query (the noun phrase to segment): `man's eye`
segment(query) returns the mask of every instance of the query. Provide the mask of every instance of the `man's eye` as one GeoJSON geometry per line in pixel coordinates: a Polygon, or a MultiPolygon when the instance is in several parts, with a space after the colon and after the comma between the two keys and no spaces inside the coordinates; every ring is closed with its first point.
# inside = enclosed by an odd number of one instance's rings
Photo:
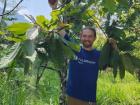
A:
{"type": "Polygon", "coordinates": [[[86,35],[83,35],[83,37],[86,37],[86,35]]]}

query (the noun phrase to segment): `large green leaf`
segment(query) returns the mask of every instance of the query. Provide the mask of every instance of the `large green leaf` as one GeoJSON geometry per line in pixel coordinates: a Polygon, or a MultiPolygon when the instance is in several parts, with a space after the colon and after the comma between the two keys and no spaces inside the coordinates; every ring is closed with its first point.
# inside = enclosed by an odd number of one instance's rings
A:
{"type": "Polygon", "coordinates": [[[46,18],[43,16],[41,15],[36,17],[36,22],[39,24],[41,24],[46,21],[46,18]]]}
{"type": "Polygon", "coordinates": [[[14,34],[25,34],[27,30],[33,26],[33,25],[29,23],[26,23],[22,22],[24,23],[20,22],[22,23],[18,22],[20,23],[15,23],[7,27],[6,29],[14,34]]]}
{"type": "Polygon", "coordinates": [[[120,54],[119,67],[119,75],[122,80],[125,76],[125,66],[123,62],[122,56],[120,54]]]}
{"type": "Polygon", "coordinates": [[[135,67],[134,67],[133,63],[130,58],[128,54],[127,53],[125,54],[120,55],[122,56],[122,60],[125,67],[125,68],[129,73],[134,74],[135,67]]]}
{"type": "Polygon", "coordinates": [[[102,3],[102,4],[104,7],[106,9],[110,12],[112,13],[113,12],[116,10],[116,0],[103,0],[102,3]]]}
{"type": "Polygon", "coordinates": [[[52,20],[57,21],[55,20],[59,20],[59,16],[61,12],[60,10],[53,10],[51,13],[52,20]]]}
{"type": "Polygon", "coordinates": [[[44,28],[45,25],[49,24],[49,20],[44,17],[46,16],[39,15],[41,16],[37,16],[36,19],[36,23],[40,25],[40,26],[44,28]]]}
{"type": "Polygon", "coordinates": [[[15,36],[17,37],[12,36],[14,37],[10,36],[12,37],[9,36],[5,38],[6,40],[10,41],[14,42],[12,41],[16,42],[16,43],[25,41],[27,39],[25,35],[21,36],[15,36]]]}
{"type": "Polygon", "coordinates": [[[65,56],[63,50],[62,44],[60,40],[59,41],[59,37],[57,38],[54,36],[53,35],[49,41],[48,46],[46,51],[48,52],[49,61],[51,61],[54,66],[58,68],[59,68],[63,67],[65,60],[65,56]]]}
{"type": "Polygon", "coordinates": [[[74,52],[71,50],[72,49],[67,46],[63,44],[62,45],[64,53],[67,57],[69,59],[73,59],[74,55],[74,52]]]}
{"type": "Polygon", "coordinates": [[[140,69],[140,58],[138,58],[128,53],[125,54],[128,56],[132,63],[135,68],[136,69],[140,69]]]}
{"type": "Polygon", "coordinates": [[[7,67],[14,59],[17,55],[21,47],[21,44],[19,43],[17,43],[11,47],[10,52],[10,53],[5,56],[4,57],[0,59],[0,69],[7,67]]]}
{"type": "Polygon", "coordinates": [[[119,57],[119,52],[117,50],[113,50],[111,53],[110,64],[113,69],[113,74],[115,79],[116,78],[118,70],[119,63],[120,55],[119,57]]]}
{"type": "Polygon", "coordinates": [[[63,38],[61,38],[63,42],[73,50],[77,52],[81,51],[80,50],[80,45],[77,44],[70,41],[68,41],[63,38]]]}
{"type": "Polygon", "coordinates": [[[110,33],[109,37],[112,37],[118,40],[121,38],[122,39],[124,39],[126,35],[125,34],[125,33],[123,29],[115,28],[117,27],[113,27],[110,29],[110,33]]]}
{"type": "Polygon", "coordinates": [[[99,60],[99,68],[102,69],[106,69],[105,66],[109,66],[110,60],[110,55],[112,48],[111,50],[111,46],[108,41],[104,44],[104,45],[101,51],[100,57],[99,60]]]}
{"type": "Polygon", "coordinates": [[[120,6],[126,8],[126,10],[129,6],[129,0],[116,0],[118,1],[120,6]]]}

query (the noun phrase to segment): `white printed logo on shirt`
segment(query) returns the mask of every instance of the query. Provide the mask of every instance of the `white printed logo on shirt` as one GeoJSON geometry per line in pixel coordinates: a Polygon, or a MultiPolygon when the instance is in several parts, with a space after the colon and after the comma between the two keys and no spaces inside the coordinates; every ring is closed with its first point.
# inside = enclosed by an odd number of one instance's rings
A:
{"type": "Polygon", "coordinates": [[[86,59],[78,58],[77,59],[78,63],[81,64],[86,63],[93,64],[97,63],[95,61],[91,61],[86,59]]]}

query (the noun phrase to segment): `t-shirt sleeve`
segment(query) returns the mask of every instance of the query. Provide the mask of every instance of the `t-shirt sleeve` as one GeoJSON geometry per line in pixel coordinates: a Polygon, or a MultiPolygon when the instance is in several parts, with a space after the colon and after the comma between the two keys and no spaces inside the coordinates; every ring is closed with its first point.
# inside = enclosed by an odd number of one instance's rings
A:
{"type": "Polygon", "coordinates": [[[70,37],[66,34],[65,33],[64,38],[65,40],[70,41],[70,37]]]}

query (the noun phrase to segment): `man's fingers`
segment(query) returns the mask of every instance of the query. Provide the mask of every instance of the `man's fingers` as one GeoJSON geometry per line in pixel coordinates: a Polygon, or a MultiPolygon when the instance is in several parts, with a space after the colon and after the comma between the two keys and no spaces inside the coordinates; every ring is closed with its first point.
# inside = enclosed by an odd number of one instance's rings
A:
{"type": "Polygon", "coordinates": [[[117,49],[117,41],[115,39],[111,38],[107,39],[109,40],[109,42],[111,45],[113,49],[117,49]]]}
{"type": "Polygon", "coordinates": [[[114,39],[112,38],[109,38],[109,43],[114,44],[116,44],[118,42],[114,39]]]}

